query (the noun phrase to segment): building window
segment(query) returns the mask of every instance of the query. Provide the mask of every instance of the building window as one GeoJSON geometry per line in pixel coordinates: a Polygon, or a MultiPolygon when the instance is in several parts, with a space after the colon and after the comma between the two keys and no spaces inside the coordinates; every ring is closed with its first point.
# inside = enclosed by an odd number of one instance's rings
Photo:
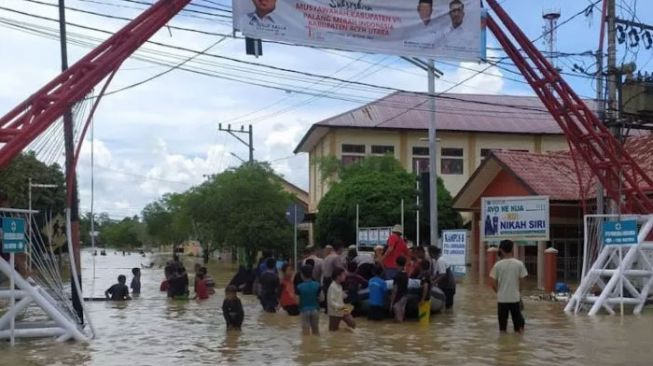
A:
{"type": "Polygon", "coordinates": [[[413,147],[413,155],[416,156],[429,156],[429,148],[427,147],[413,147]]]}
{"type": "Polygon", "coordinates": [[[384,155],[389,154],[394,154],[394,146],[390,145],[373,145],[372,144],[371,149],[372,154],[384,155]]]}
{"type": "Polygon", "coordinates": [[[464,166],[463,149],[461,148],[441,148],[441,174],[446,175],[462,175],[464,166]]]}
{"type": "Polygon", "coordinates": [[[343,144],[341,148],[342,149],[342,153],[344,153],[365,154],[365,145],[344,144],[343,144]]]}
{"type": "Polygon", "coordinates": [[[364,159],[364,156],[358,155],[342,155],[341,161],[343,166],[348,166],[356,163],[364,159]]]}

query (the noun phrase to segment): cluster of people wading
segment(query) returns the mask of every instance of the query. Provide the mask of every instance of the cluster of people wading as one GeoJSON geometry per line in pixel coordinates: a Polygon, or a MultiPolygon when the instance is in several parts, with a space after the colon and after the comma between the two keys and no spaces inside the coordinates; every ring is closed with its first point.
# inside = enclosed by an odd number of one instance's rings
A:
{"type": "Polygon", "coordinates": [[[304,334],[319,334],[319,314],[323,308],[329,318],[329,331],[336,331],[344,321],[347,329],[354,329],[356,325],[355,317],[366,315],[368,319],[376,321],[391,318],[401,323],[409,315],[417,316],[417,310],[407,315],[410,293],[417,303],[413,310],[426,305],[429,310],[433,286],[439,288],[444,295],[442,299],[447,309],[452,307],[456,285],[453,273],[441,257],[441,250],[436,247],[419,247],[409,248],[402,236],[402,226],[395,225],[385,247],[377,246],[372,253],[358,252],[355,246],[350,246],[346,252],[342,242],[337,240],[323,248],[309,247],[305,249],[296,273],[291,263],[278,261],[271,253],[265,251],[253,273],[247,272],[243,267],[229,284],[246,294],[251,293],[257,295],[264,312],[274,313],[281,309],[291,316],[300,316],[304,334]]]}

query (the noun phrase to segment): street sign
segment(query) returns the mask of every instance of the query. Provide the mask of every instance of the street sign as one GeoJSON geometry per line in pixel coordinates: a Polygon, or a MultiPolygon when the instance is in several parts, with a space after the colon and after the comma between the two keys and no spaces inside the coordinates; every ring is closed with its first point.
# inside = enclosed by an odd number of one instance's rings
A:
{"type": "Polygon", "coordinates": [[[287,209],[285,213],[286,215],[287,220],[291,225],[298,224],[302,223],[304,219],[305,215],[305,213],[304,209],[301,205],[294,203],[287,208],[287,209]],[[295,216],[296,213],[296,218],[295,216]]]}
{"type": "Polygon", "coordinates": [[[637,236],[638,233],[636,220],[625,220],[621,221],[611,221],[603,223],[603,245],[635,245],[638,243],[637,236]]]}
{"type": "Polygon", "coordinates": [[[2,218],[2,244],[3,252],[8,253],[19,253],[25,251],[25,244],[26,240],[25,235],[25,223],[23,218],[2,218]]]}

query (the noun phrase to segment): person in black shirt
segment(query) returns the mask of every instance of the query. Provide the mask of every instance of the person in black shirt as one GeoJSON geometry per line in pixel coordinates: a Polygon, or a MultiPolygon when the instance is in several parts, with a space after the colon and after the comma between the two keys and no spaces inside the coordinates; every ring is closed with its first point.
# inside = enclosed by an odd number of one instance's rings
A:
{"type": "Polygon", "coordinates": [[[280,289],[280,282],[279,277],[276,271],[276,260],[273,258],[268,258],[265,263],[266,267],[266,271],[261,274],[259,282],[261,287],[259,299],[264,311],[273,313],[276,312],[278,305],[278,300],[280,289]]]}
{"type": "Polygon", "coordinates": [[[227,330],[241,330],[241,326],[243,322],[244,318],[244,312],[241,301],[237,296],[237,288],[233,285],[228,285],[225,291],[225,298],[223,302],[222,309],[224,318],[227,326],[227,330]]]}
{"type": "Polygon", "coordinates": [[[168,293],[168,297],[178,299],[183,299],[188,298],[189,294],[189,280],[185,268],[179,267],[174,275],[168,280],[169,284],[168,293]]]}
{"type": "Polygon", "coordinates": [[[112,301],[116,301],[131,300],[131,297],[129,295],[129,289],[126,285],[126,277],[123,275],[118,275],[118,283],[113,285],[105,291],[105,295],[107,299],[111,299],[112,301]]]}
{"type": "Polygon", "coordinates": [[[399,322],[403,322],[405,315],[405,309],[408,299],[407,295],[408,289],[408,275],[405,270],[406,260],[405,256],[399,256],[396,260],[397,268],[398,272],[395,276],[393,283],[393,288],[391,296],[390,310],[394,311],[395,319],[399,322]]]}

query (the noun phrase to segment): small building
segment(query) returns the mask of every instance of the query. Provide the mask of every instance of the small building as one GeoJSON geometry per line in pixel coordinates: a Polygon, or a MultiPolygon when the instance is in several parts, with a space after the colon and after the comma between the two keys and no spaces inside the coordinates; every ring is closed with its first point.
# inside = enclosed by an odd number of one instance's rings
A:
{"type": "MultiPolygon", "coordinates": [[[[454,198],[453,205],[455,209],[472,214],[470,248],[472,267],[479,274],[485,274],[490,270],[485,267],[485,254],[488,243],[481,241],[480,228],[484,226],[480,215],[481,198],[487,197],[530,196],[548,196],[550,200],[550,243],[541,242],[519,245],[516,253],[525,263],[529,272],[533,275],[538,274],[538,279],[543,279],[543,253],[547,245],[555,247],[558,251],[558,276],[560,280],[573,282],[580,279],[582,266],[584,233],[583,222],[584,214],[595,212],[596,198],[595,186],[596,180],[585,163],[579,160],[581,181],[586,188],[585,197],[581,197],[579,181],[574,161],[568,152],[539,153],[507,151],[492,151],[454,198]],[[587,211],[582,210],[584,202],[587,211]]],[[[625,145],[626,149],[649,176],[653,176],[653,134],[630,138],[625,145]]]]}

